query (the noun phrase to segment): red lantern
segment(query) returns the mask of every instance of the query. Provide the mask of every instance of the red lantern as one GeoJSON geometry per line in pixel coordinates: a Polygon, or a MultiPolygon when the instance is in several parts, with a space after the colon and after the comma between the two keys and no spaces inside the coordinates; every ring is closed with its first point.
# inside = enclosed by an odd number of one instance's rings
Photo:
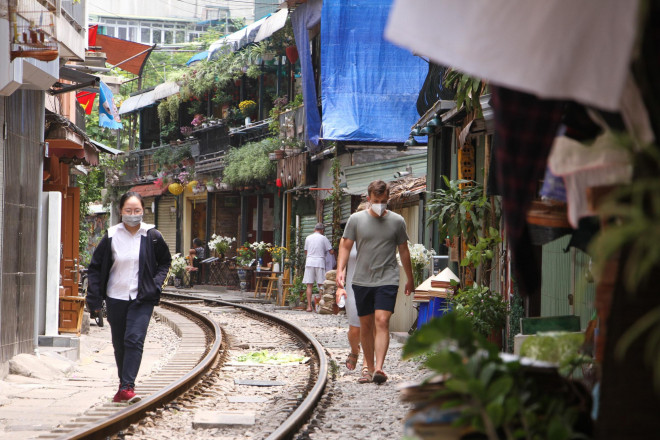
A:
{"type": "Polygon", "coordinates": [[[286,55],[290,63],[293,64],[298,60],[299,56],[296,46],[290,46],[285,49],[285,51],[286,55]]]}
{"type": "Polygon", "coordinates": [[[277,187],[281,187],[283,186],[282,181],[280,178],[277,178],[276,181],[276,185],[277,187]]]}

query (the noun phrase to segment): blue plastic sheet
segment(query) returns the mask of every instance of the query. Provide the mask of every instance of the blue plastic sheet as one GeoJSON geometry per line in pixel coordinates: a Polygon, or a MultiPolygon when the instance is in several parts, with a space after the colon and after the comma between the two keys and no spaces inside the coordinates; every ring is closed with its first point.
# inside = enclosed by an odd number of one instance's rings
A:
{"type": "Polygon", "coordinates": [[[302,78],[303,100],[305,108],[306,121],[305,128],[305,141],[308,148],[311,152],[317,152],[320,148],[318,145],[321,126],[321,117],[318,110],[315,79],[311,56],[308,30],[316,25],[320,19],[320,13],[323,2],[320,0],[311,0],[298,6],[291,15],[291,21],[293,29],[301,67],[302,78]]]}
{"type": "Polygon", "coordinates": [[[384,40],[383,35],[392,0],[324,0],[321,23],[321,43],[322,137],[327,140],[402,143],[408,138],[411,126],[419,119],[416,109],[416,101],[428,70],[428,64],[408,51],[395,46],[384,40]]]}

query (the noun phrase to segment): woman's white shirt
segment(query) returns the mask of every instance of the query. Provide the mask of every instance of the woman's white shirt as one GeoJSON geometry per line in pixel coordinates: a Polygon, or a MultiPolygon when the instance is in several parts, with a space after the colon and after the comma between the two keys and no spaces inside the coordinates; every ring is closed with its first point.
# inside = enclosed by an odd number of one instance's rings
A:
{"type": "Polygon", "coordinates": [[[133,235],[125,228],[123,222],[108,229],[108,236],[112,238],[111,245],[113,260],[113,264],[110,271],[107,288],[107,296],[111,298],[128,301],[137,297],[138,289],[139,255],[140,251],[141,237],[146,236],[149,225],[141,223],[139,230],[133,235]]]}

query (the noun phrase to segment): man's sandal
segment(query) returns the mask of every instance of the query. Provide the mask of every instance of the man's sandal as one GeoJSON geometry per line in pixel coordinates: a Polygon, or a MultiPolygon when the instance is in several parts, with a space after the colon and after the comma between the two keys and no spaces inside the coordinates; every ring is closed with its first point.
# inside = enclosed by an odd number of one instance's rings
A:
{"type": "Polygon", "coordinates": [[[358,383],[363,384],[367,383],[371,383],[373,380],[372,375],[369,371],[367,367],[363,367],[362,370],[362,374],[360,378],[358,379],[358,383]]]}
{"type": "Polygon", "coordinates": [[[355,354],[356,353],[349,353],[345,362],[345,365],[347,369],[353,371],[356,367],[356,365],[359,357],[359,353],[355,354]]]}
{"type": "Polygon", "coordinates": [[[388,378],[386,374],[381,370],[376,370],[373,375],[373,382],[377,384],[381,384],[387,381],[388,378]]]}

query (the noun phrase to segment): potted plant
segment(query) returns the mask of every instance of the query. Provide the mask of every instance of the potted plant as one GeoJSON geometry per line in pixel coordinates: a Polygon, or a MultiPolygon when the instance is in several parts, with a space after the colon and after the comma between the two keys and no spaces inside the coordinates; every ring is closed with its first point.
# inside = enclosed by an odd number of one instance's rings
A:
{"type": "Polygon", "coordinates": [[[270,254],[273,261],[273,265],[272,268],[273,272],[280,272],[280,263],[282,259],[286,254],[286,248],[279,246],[272,246],[267,249],[270,254]]]}
{"type": "Polygon", "coordinates": [[[256,102],[252,100],[244,100],[239,103],[239,108],[241,112],[245,118],[245,125],[249,125],[251,121],[250,118],[257,106],[256,102]]]}
{"type": "MultiPolygon", "coordinates": [[[[307,286],[302,281],[302,277],[300,276],[295,277],[292,285],[289,289],[286,299],[289,305],[290,306],[296,308],[300,307],[301,303],[305,304],[306,300],[306,292],[307,286]]],[[[318,295],[318,289],[316,285],[313,285],[312,295],[318,295]]]]}
{"type": "Polygon", "coordinates": [[[241,291],[245,291],[247,286],[246,276],[247,276],[246,268],[251,264],[254,259],[254,251],[250,248],[250,244],[246,242],[246,243],[237,250],[237,256],[236,260],[237,266],[237,273],[239,278],[241,291]]]}
{"type": "Polygon", "coordinates": [[[451,307],[454,312],[469,319],[472,323],[474,329],[479,333],[493,342],[501,344],[501,331],[506,324],[508,303],[499,293],[491,291],[487,286],[481,286],[476,284],[462,289],[460,287],[450,300],[451,307]]]}
{"type": "Polygon", "coordinates": [[[262,259],[265,253],[273,245],[270,243],[266,243],[262,241],[259,242],[255,242],[249,245],[254,253],[255,257],[257,260],[258,268],[262,266],[263,262],[262,259]]]}
{"type": "Polygon", "coordinates": [[[211,241],[208,244],[210,248],[214,249],[217,253],[220,259],[224,259],[227,252],[231,246],[236,240],[235,238],[224,236],[219,236],[213,233],[211,241]]]}
{"type": "Polygon", "coordinates": [[[175,278],[174,279],[174,287],[180,287],[182,280],[187,264],[184,257],[179,253],[178,253],[173,256],[170,269],[175,278]]]}

